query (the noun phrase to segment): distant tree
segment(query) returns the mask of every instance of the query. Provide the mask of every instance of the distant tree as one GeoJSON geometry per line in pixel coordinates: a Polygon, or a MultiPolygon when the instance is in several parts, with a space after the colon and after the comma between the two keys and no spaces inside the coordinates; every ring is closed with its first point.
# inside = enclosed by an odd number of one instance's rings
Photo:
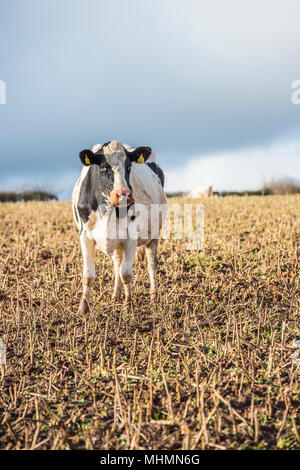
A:
{"type": "Polygon", "coordinates": [[[292,178],[287,177],[285,178],[277,179],[273,179],[269,182],[265,183],[263,187],[264,194],[276,194],[280,195],[287,194],[295,194],[300,193],[300,181],[292,178]]]}

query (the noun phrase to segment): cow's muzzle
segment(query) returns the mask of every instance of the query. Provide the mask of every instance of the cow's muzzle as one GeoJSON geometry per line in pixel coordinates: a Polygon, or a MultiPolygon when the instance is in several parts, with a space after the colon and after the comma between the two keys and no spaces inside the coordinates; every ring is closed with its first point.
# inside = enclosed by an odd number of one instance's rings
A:
{"type": "Polygon", "coordinates": [[[118,207],[122,207],[131,205],[134,201],[132,193],[129,189],[123,188],[121,189],[115,190],[111,191],[111,192],[108,198],[109,202],[113,205],[118,207]]]}

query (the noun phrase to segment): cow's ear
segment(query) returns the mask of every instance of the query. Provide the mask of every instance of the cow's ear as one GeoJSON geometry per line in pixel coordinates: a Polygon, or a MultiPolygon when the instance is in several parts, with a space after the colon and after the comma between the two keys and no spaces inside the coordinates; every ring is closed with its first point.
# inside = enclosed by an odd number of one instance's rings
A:
{"type": "Polygon", "coordinates": [[[142,146],[141,146],[136,148],[136,149],[132,151],[127,151],[129,150],[125,149],[126,154],[130,159],[133,162],[141,163],[145,163],[151,155],[152,150],[150,147],[142,146]]]}
{"type": "Polygon", "coordinates": [[[92,164],[100,164],[102,160],[104,157],[103,155],[98,153],[94,154],[91,150],[87,149],[83,149],[79,154],[80,159],[83,165],[88,166],[92,164]]]}

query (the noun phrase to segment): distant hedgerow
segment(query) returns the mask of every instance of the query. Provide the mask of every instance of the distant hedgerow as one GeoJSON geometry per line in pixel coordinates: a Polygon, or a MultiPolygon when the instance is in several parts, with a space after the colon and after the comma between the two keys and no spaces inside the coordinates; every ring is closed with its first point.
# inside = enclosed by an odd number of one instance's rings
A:
{"type": "Polygon", "coordinates": [[[31,201],[45,201],[58,200],[58,197],[54,194],[50,192],[46,191],[38,190],[26,190],[21,192],[11,191],[4,191],[0,192],[0,202],[10,202],[31,201]]]}

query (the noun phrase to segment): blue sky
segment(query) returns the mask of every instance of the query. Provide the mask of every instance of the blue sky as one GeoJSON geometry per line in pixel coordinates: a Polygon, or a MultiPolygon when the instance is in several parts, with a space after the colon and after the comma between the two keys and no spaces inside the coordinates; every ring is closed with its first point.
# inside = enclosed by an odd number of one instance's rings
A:
{"type": "Polygon", "coordinates": [[[212,184],[217,189],[258,188],[264,180],[279,176],[300,177],[300,106],[291,102],[291,83],[300,78],[300,5],[298,1],[254,0],[158,0],[0,0],[0,79],[6,83],[6,105],[0,105],[0,189],[20,189],[24,186],[45,186],[58,192],[62,199],[70,197],[72,187],[80,171],[79,150],[114,138],[132,145],[150,145],[156,150],[159,162],[166,172],[167,190],[188,190],[197,185],[212,184]]]}

